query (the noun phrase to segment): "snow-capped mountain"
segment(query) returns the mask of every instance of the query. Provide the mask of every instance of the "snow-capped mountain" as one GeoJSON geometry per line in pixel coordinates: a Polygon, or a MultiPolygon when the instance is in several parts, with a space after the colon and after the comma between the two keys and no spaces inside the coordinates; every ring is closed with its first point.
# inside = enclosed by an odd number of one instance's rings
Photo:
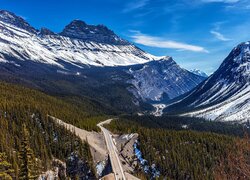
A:
{"type": "Polygon", "coordinates": [[[64,29],[61,33],[55,33],[45,28],[44,28],[39,31],[32,27],[23,19],[10,12],[1,10],[0,13],[0,61],[7,63],[14,63],[18,66],[18,60],[23,61],[28,60],[57,66],[66,69],[65,64],[69,64],[78,67],[85,67],[86,65],[101,66],[116,66],[138,64],[158,59],[158,57],[156,57],[143,51],[127,41],[122,39],[106,27],[102,25],[88,25],[82,21],[78,20],[74,20],[68,25],[64,29]],[[12,62],[14,58],[17,62],[12,62]]]}
{"type": "MultiPolygon", "coordinates": [[[[36,29],[32,27],[22,18],[10,12],[2,10],[0,10],[0,21],[5,23],[10,24],[16,27],[27,31],[31,33],[36,33],[37,31],[36,29]]],[[[3,30],[2,27],[1,29],[3,30]]]]}
{"type": "Polygon", "coordinates": [[[111,106],[115,106],[120,110],[125,108],[130,110],[135,106],[139,107],[142,104],[148,104],[149,101],[159,101],[163,102],[188,92],[205,79],[179,67],[171,57],[157,57],[144,51],[127,41],[121,38],[112,31],[103,25],[88,25],[84,22],[80,20],[74,20],[63,29],[61,33],[55,33],[45,27],[38,31],[23,19],[8,11],[0,11],[0,79],[29,85],[52,93],[56,93],[60,92],[66,94],[83,95],[93,99],[97,99],[111,106]],[[43,82],[45,78],[47,83],[43,82]],[[64,82],[58,82],[59,80],[64,82]]]}
{"type": "Polygon", "coordinates": [[[171,57],[166,57],[159,60],[146,63],[140,66],[130,68],[128,72],[133,75],[133,79],[129,81],[135,86],[131,90],[135,95],[147,100],[156,101],[167,100],[172,99],[185,93],[191,90],[204,80],[205,78],[201,76],[196,75],[182,68],[178,65],[176,63],[171,57]]]}
{"type": "Polygon", "coordinates": [[[72,38],[86,41],[90,42],[94,42],[107,44],[120,45],[131,45],[129,42],[123,39],[122,39],[118,36],[112,31],[105,26],[103,25],[96,25],[98,26],[92,25],[88,25],[84,22],[80,20],[73,20],[70,24],[65,27],[64,30],[59,34],[63,36],[72,38]]]}
{"type": "Polygon", "coordinates": [[[189,71],[197,75],[204,77],[208,77],[208,75],[204,72],[198,69],[194,69],[189,71]]]}
{"type": "Polygon", "coordinates": [[[223,62],[217,71],[181,100],[169,107],[171,109],[183,109],[183,107],[188,107],[189,111],[194,108],[197,109],[185,115],[189,115],[201,117],[212,120],[231,121],[237,121],[244,122],[250,119],[250,42],[246,42],[240,44],[232,50],[228,56],[223,62]]]}

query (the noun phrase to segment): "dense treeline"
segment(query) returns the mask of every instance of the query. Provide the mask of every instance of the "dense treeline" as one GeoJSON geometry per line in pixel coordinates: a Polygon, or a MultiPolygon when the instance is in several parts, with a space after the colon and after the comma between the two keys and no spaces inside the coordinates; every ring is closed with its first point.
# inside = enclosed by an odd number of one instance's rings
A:
{"type": "Polygon", "coordinates": [[[79,104],[76,104],[75,101],[71,100],[72,103],[64,101],[54,97],[45,94],[38,91],[18,86],[8,84],[0,82],[0,110],[3,109],[8,108],[9,110],[21,108],[25,111],[30,113],[38,110],[42,114],[48,114],[55,117],[62,119],[67,122],[75,125],[81,128],[88,130],[94,130],[98,131],[98,128],[96,127],[96,123],[106,118],[100,113],[95,113],[98,109],[94,111],[95,107],[89,101],[83,102],[79,101],[79,104]],[[85,107],[83,107],[84,102],[85,103],[85,107]]]}
{"type": "Polygon", "coordinates": [[[250,134],[250,125],[249,123],[243,124],[226,122],[210,121],[199,118],[193,117],[187,117],[177,116],[165,115],[160,117],[150,116],[135,116],[137,115],[131,116],[125,115],[120,118],[123,119],[129,120],[133,122],[136,122],[136,125],[141,126],[152,128],[160,128],[172,130],[192,130],[204,132],[212,132],[220,134],[231,135],[236,136],[243,137],[245,133],[246,133],[250,134]]]}
{"type": "MultiPolygon", "coordinates": [[[[37,91],[4,83],[0,83],[0,127],[1,131],[0,136],[0,176],[16,178],[21,176],[26,177],[25,173],[22,172],[32,165],[28,165],[27,162],[35,162],[40,172],[44,171],[51,168],[51,163],[54,158],[65,161],[74,153],[76,153],[78,158],[84,163],[89,176],[93,175],[91,168],[91,156],[89,150],[88,144],[84,143],[77,137],[62,127],[55,124],[53,120],[47,116],[48,114],[62,119],[70,123],[73,123],[82,128],[90,130],[97,130],[95,127],[98,121],[102,120],[103,116],[97,116],[92,118],[91,114],[85,112],[80,108],[73,105],[44,94],[37,91]],[[26,130],[24,134],[24,125],[26,130]],[[1,162],[5,166],[1,166],[1,162]]],[[[34,175],[30,175],[31,179],[34,179],[40,173],[35,173],[34,175]]],[[[77,173],[74,173],[74,177],[77,177],[77,173]]]]}
{"type": "MultiPolygon", "coordinates": [[[[157,118],[148,118],[144,117],[144,121],[139,121],[143,119],[140,117],[134,120],[130,118],[130,120],[122,119],[113,121],[108,127],[113,131],[117,133],[132,133],[137,132],[139,135],[140,148],[145,159],[148,160],[149,164],[156,164],[156,166],[161,172],[161,178],[174,179],[230,179],[234,176],[234,179],[243,178],[249,178],[250,174],[249,170],[250,166],[249,158],[250,152],[249,139],[242,139],[238,137],[224,135],[208,132],[200,132],[196,131],[179,129],[178,131],[172,129],[176,128],[165,129],[156,124],[152,120],[157,118]]],[[[170,122],[175,126],[173,121],[170,122]]]]}
{"type": "Polygon", "coordinates": [[[106,114],[117,113],[134,113],[142,110],[151,109],[153,108],[146,103],[141,102],[139,107],[134,101],[135,97],[131,92],[126,89],[130,87],[130,84],[125,83],[132,77],[125,71],[129,70],[125,67],[108,67],[104,68],[91,66],[93,67],[86,66],[86,68],[79,68],[77,71],[81,74],[77,75],[71,72],[76,71],[75,66],[73,69],[65,70],[65,73],[60,73],[56,67],[39,63],[31,62],[23,62],[21,61],[17,63],[22,67],[15,67],[11,64],[2,64],[0,68],[0,80],[30,87],[40,90],[50,95],[60,97],[64,99],[68,99],[75,98],[77,103],[80,101],[87,101],[88,107],[92,111],[99,111],[100,109],[104,110],[106,114]]]}
{"type": "MultiPolygon", "coordinates": [[[[74,135],[70,133],[62,127],[57,125],[50,119],[42,116],[37,112],[31,116],[23,114],[22,111],[17,110],[17,111],[12,110],[11,116],[8,112],[4,113],[7,117],[0,117],[0,126],[2,130],[0,137],[0,152],[5,152],[8,158],[8,160],[12,165],[15,171],[14,177],[18,177],[22,162],[21,161],[19,155],[23,150],[22,146],[23,132],[22,125],[25,124],[27,128],[29,135],[29,139],[30,149],[34,152],[34,156],[40,163],[40,172],[44,171],[47,169],[51,168],[51,162],[53,158],[59,159],[64,161],[70,156],[72,152],[77,152],[79,156],[85,159],[84,161],[91,163],[91,154],[90,156],[88,145],[84,143],[78,138],[74,135]]],[[[91,164],[87,164],[87,168],[91,169],[91,164]]]]}

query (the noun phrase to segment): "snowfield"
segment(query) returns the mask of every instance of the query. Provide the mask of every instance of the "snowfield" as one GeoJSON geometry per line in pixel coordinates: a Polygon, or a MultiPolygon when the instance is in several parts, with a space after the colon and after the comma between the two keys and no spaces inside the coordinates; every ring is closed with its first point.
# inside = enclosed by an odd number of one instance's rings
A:
{"type": "Polygon", "coordinates": [[[232,50],[228,57],[224,60],[219,69],[204,82],[196,88],[180,101],[175,103],[173,106],[180,105],[184,105],[189,108],[189,112],[182,115],[201,117],[209,120],[224,121],[229,121],[246,122],[250,120],[250,42],[240,44],[232,50]]]}
{"type": "Polygon", "coordinates": [[[250,87],[247,87],[247,88],[243,90],[234,96],[221,103],[215,105],[201,110],[185,114],[184,115],[200,117],[210,120],[229,121],[231,121],[246,122],[250,120],[250,87]]]}
{"type": "Polygon", "coordinates": [[[151,113],[153,114],[151,115],[158,116],[162,116],[163,115],[163,111],[166,107],[166,105],[164,104],[153,104],[153,105],[155,109],[155,111],[151,113]]]}
{"type": "MultiPolygon", "coordinates": [[[[143,51],[130,43],[113,44],[104,42],[102,43],[69,37],[54,33],[43,33],[43,31],[35,32],[28,29],[23,29],[18,26],[9,23],[10,21],[4,21],[0,19],[0,46],[1,50],[0,55],[0,62],[6,63],[11,62],[11,59],[15,59],[24,61],[27,60],[58,66],[64,68],[64,62],[69,63],[74,66],[83,67],[87,65],[100,66],[122,66],[145,63],[154,60],[160,59],[162,57],[157,57],[143,51]]],[[[22,18],[18,24],[27,24],[22,18]]],[[[9,17],[13,19],[18,17],[9,17]]],[[[35,28],[29,27],[31,29],[35,28]]]]}
{"type": "Polygon", "coordinates": [[[157,61],[152,61],[147,63],[140,67],[134,68],[129,68],[128,73],[132,75],[134,79],[127,81],[132,84],[135,88],[130,90],[136,97],[140,97],[143,99],[150,100],[158,103],[165,99],[172,99],[185,93],[193,89],[206,78],[196,75],[182,68],[170,57],[167,56],[157,61]]]}
{"type": "Polygon", "coordinates": [[[10,12],[0,10],[0,63],[9,69],[14,68],[21,72],[26,66],[30,69],[36,65],[38,69],[44,71],[52,69],[60,74],[82,76],[84,69],[100,69],[107,67],[105,70],[118,69],[119,73],[116,77],[115,75],[112,80],[123,80],[120,74],[126,73],[127,76],[123,83],[131,85],[127,88],[135,97],[134,104],[139,105],[137,100],[154,102],[158,104],[163,101],[172,99],[189,91],[202,82],[205,78],[194,74],[180,67],[172,58],[167,56],[163,57],[158,57],[145,52],[131,43],[117,36],[114,32],[103,25],[89,25],[80,20],[74,20],[67,25],[61,33],[55,33],[45,28],[38,31],[30,25],[23,19],[10,12]]]}

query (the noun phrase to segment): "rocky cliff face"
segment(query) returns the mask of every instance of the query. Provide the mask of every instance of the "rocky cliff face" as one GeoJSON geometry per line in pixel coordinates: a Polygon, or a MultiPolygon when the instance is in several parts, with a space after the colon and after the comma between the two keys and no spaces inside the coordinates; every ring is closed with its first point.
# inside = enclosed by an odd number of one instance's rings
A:
{"type": "Polygon", "coordinates": [[[80,39],[86,41],[90,41],[100,43],[110,44],[117,45],[132,45],[127,41],[122,39],[118,36],[111,30],[106,27],[107,26],[101,25],[96,25],[98,26],[92,25],[88,25],[84,22],[80,20],[75,20],[70,23],[70,24],[66,26],[62,32],[61,31],[60,35],[72,38],[75,38],[80,39]]]}
{"type": "Polygon", "coordinates": [[[146,52],[118,36],[114,32],[103,25],[89,25],[84,22],[79,20],[75,20],[68,24],[61,33],[56,33],[44,27],[39,31],[32,27],[23,19],[7,11],[0,11],[0,74],[0,78],[4,80],[12,78],[19,82],[32,84],[31,85],[47,91],[52,91],[77,94],[88,96],[92,98],[98,98],[105,102],[117,107],[131,109],[132,106],[140,106],[141,102],[157,102],[169,100],[183,94],[192,89],[201,82],[204,78],[196,75],[178,66],[171,57],[157,57],[146,52]],[[59,84],[57,80],[60,79],[65,79],[63,83],[59,84]],[[44,77],[50,84],[43,83],[44,77]],[[114,93],[106,93],[107,89],[114,93]]]}
{"type": "Polygon", "coordinates": [[[205,80],[205,77],[199,76],[192,73],[182,68],[170,57],[165,57],[160,60],[149,62],[137,67],[131,67],[128,72],[130,74],[133,76],[133,79],[129,81],[133,84],[135,88],[131,88],[131,91],[137,96],[147,100],[152,101],[159,102],[169,100],[179,96],[191,90],[204,80],[205,80]]]}
{"type": "Polygon", "coordinates": [[[189,114],[213,120],[230,121],[248,121],[250,113],[250,42],[246,42],[240,44],[234,48],[228,56],[223,62],[217,71],[201,84],[180,101],[168,108],[177,109],[183,109],[183,107],[188,107],[188,109],[198,109],[189,114]]]}
{"type": "Polygon", "coordinates": [[[154,56],[143,51],[127,41],[122,39],[106,27],[102,25],[88,25],[82,21],[78,20],[75,20],[65,27],[62,33],[57,34],[48,29],[44,28],[39,31],[36,30],[23,19],[7,11],[0,11],[0,62],[13,63],[19,65],[18,61],[31,61],[38,62],[55,66],[65,69],[68,69],[67,64],[76,68],[79,68],[89,66],[122,66],[143,63],[154,60],[159,59],[159,57],[154,56]]]}
{"type": "Polygon", "coordinates": [[[5,23],[10,24],[18,28],[23,29],[31,33],[36,33],[37,31],[36,29],[29,25],[30,24],[26,22],[23,18],[18,16],[13,13],[3,10],[0,10],[0,21],[5,23]]]}
{"type": "Polygon", "coordinates": [[[204,72],[198,69],[194,69],[189,71],[197,75],[205,77],[208,77],[208,75],[204,72]]]}

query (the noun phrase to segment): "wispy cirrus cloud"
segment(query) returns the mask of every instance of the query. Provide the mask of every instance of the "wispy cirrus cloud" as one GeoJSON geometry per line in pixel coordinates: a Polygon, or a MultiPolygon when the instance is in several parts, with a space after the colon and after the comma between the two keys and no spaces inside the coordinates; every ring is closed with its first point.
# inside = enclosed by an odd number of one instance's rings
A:
{"type": "Polygon", "coordinates": [[[225,8],[228,10],[236,9],[247,10],[247,12],[250,8],[250,1],[248,0],[198,0],[199,2],[204,3],[223,3],[225,4],[225,8]]]}
{"type": "Polygon", "coordinates": [[[148,4],[150,0],[135,0],[131,2],[130,2],[125,5],[125,7],[122,12],[125,13],[133,11],[137,9],[141,9],[142,8],[148,4]]]}
{"type": "Polygon", "coordinates": [[[217,2],[226,3],[236,3],[242,1],[240,0],[201,0],[201,2],[208,3],[213,3],[217,2]]]}
{"type": "Polygon", "coordinates": [[[250,1],[248,0],[239,0],[238,3],[233,3],[227,6],[227,10],[231,11],[232,9],[236,10],[239,9],[249,11],[250,7],[250,1]]]}
{"type": "Polygon", "coordinates": [[[225,35],[220,32],[221,26],[225,25],[229,22],[225,21],[221,21],[223,22],[216,22],[212,25],[215,27],[211,30],[210,29],[210,33],[218,40],[223,41],[229,41],[233,40],[231,38],[227,38],[225,35]]]}
{"type": "Polygon", "coordinates": [[[173,41],[169,40],[159,37],[152,36],[144,34],[138,31],[130,31],[136,34],[131,36],[134,42],[145,46],[160,48],[172,49],[189,51],[196,52],[203,52],[207,53],[210,52],[203,47],[189,44],[186,43],[173,41]]]}
{"type": "Polygon", "coordinates": [[[226,38],[224,35],[217,31],[212,30],[209,32],[213,35],[214,35],[215,38],[222,41],[229,41],[233,39],[226,38]]]}

